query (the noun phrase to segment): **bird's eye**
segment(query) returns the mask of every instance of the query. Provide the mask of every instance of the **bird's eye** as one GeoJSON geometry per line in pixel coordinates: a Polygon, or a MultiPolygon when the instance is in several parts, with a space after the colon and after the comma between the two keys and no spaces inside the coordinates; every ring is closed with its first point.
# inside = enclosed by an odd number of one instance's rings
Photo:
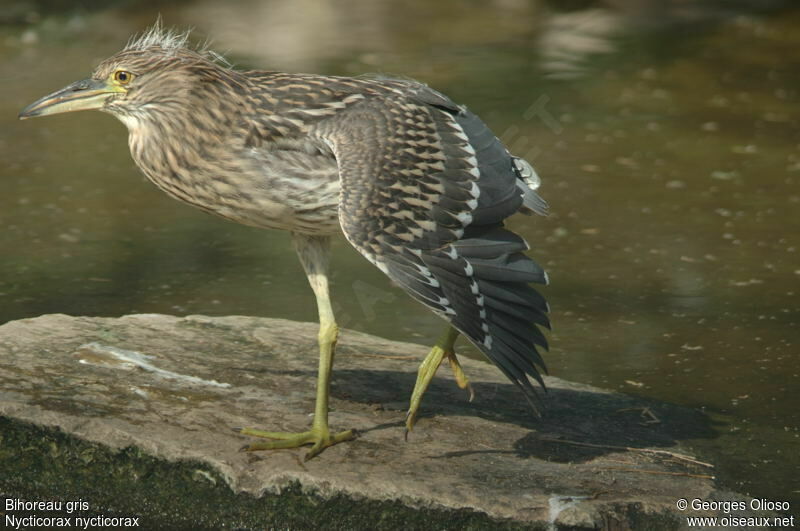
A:
{"type": "Polygon", "coordinates": [[[115,72],[113,76],[114,80],[120,84],[127,84],[132,80],[134,76],[129,71],[119,70],[115,72]]]}

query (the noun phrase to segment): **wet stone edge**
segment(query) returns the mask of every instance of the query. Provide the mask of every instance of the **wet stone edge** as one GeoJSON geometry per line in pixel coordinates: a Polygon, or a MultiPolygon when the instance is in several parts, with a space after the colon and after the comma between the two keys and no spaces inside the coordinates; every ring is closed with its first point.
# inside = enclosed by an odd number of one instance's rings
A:
{"type": "MultiPolygon", "coordinates": [[[[57,428],[46,428],[0,415],[0,515],[5,519],[5,498],[42,501],[85,501],[91,510],[81,512],[79,516],[138,517],[139,529],[300,529],[316,528],[335,529],[399,529],[528,530],[547,529],[543,525],[496,520],[483,513],[470,510],[412,509],[398,501],[355,500],[343,494],[324,499],[295,482],[278,494],[267,493],[259,498],[243,493],[234,493],[219,473],[207,464],[194,461],[169,462],[152,456],[135,447],[116,450],[66,434],[57,428]]],[[[54,513],[35,511],[38,516],[68,516],[65,511],[54,513]]],[[[12,513],[18,517],[27,516],[21,511],[12,513]]]]}

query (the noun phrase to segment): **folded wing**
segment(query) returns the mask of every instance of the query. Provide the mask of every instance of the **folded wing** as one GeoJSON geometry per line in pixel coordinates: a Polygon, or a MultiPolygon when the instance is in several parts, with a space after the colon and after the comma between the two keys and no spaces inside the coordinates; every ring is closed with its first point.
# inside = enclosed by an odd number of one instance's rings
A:
{"type": "Polygon", "coordinates": [[[366,94],[363,99],[320,126],[319,133],[336,157],[341,180],[340,222],[347,239],[362,254],[417,300],[448,321],[499,367],[504,374],[522,390],[532,406],[535,393],[529,377],[541,382],[540,370],[546,370],[537,348],[547,348],[547,342],[539,327],[549,327],[547,302],[528,283],[547,283],[546,273],[523,252],[529,248],[524,239],[503,227],[503,220],[519,210],[544,213],[547,205],[530,186],[537,177],[528,164],[512,156],[477,116],[424,85],[408,82],[393,82],[384,94],[366,94]]]}

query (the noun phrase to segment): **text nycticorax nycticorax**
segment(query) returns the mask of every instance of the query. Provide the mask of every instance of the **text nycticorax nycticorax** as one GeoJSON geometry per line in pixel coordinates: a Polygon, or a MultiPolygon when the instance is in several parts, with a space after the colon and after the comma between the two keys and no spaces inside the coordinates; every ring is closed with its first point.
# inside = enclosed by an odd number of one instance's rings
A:
{"type": "Polygon", "coordinates": [[[422,397],[439,364],[447,357],[461,387],[469,386],[453,351],[458,334],[468,337],[524,394],[533,407],[535,391],[528,377],[543,382],[538,370],[545,367],[536,347],[548,347],[539,327],[549,327],[547,302],[528,283],[547,283],[546,273],[524,253],[528,243],[502,225],[505,219],[518,211],[546,213],[546,203],[535,193],[540,180],[529,164],[511,154],[476,115],[423,84],[409,80],[338,77],[265,71],[236,71],[210,51],[188,48],[187,35],[164,30],[159,23],[98,66],[90,78],[72,84],[24,108],[21,118],[95,108],[118,117],[128,128],[131,156],[144,174],[167,194],[204,210],[246,225],[291,231],[300,260],[316,297],[320,321],[319,340],[320,357],[315,411],[311,430],[298,433],[272,432],[243,428],[240,433],[268,439],[245,447],[251,451],[312,445],[307,459],[333,444],[355,437],[352,430],[331,434],[328,425],[328,402],[331,370],[338,331],[329,297],[328,262],[330,237],[341,230],[354,248],[412,296],[450,324],[421,365],[406,420],[406,433],[413,428],[422,397]]]}

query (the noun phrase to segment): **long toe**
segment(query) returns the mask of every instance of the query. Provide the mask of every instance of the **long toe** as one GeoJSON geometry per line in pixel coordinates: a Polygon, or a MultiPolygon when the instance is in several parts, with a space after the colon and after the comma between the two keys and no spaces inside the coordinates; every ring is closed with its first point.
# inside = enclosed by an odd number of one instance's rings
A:
{"type": "Polygon", "coordinates": [[[354,430],[343,431],[332,435],[327,429],[313,428],[307,431],[295,433],[283,432],[272,432],[247,428],[242,428],[240,434],[263,438],[268,440],[255,442],[243,447],[241,451],[258,451],[296,448],[306,445],[312,445],[311,449],[305,457],[306,461],[322,452],[326,448],[345,441],[355,438],[356,434],[354,430]]]}

